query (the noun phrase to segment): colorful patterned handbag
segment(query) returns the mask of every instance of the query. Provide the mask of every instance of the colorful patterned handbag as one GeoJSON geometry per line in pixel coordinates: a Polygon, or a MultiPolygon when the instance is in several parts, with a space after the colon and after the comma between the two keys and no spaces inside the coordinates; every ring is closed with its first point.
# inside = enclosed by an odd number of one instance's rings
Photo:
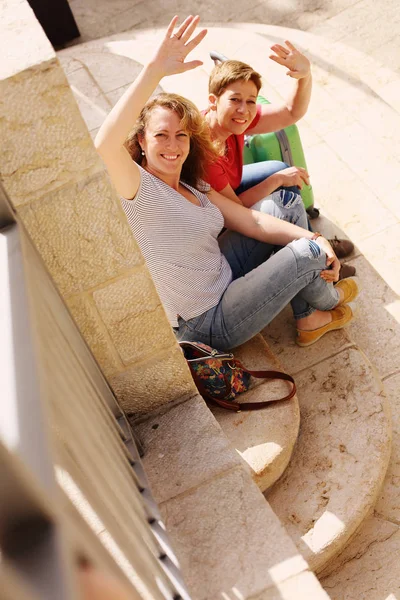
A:
{"type": "Polygon", "coordinates": [[[246,369],[239,360],[235,358],[233,354],[220,352],[200,342],[181,341],[179,343],[186,359],[196,386],[205,400],[212,402],[226,409],[238,412],[245,410],[255,410],[263,408],[272,402],[288,400],[294,397],[296,390],[295,382],[291,376],[279,371],[251,371],[246,369]],[[282,398],[275,398],[264,402],[248,403],[233,402],[237,395],[249,389],[251,376],[259,378],[288,380],[293,386],[289,394],[282,398]]]}

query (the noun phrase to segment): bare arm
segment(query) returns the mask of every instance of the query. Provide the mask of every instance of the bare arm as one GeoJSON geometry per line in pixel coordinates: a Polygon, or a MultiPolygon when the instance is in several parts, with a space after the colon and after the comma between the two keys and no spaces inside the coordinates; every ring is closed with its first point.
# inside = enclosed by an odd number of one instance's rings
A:
{"type": "Polygon", "coordinates": [[[309,177],[307,171],[300,167],[290,167],[271,175],[263,181],[238,195],[235,192],[230,184],[220,191],[220,194],[248,208],[252,206],[257,202],[265,198],[276,190],[281,187],[289,187],[296,186],[301,189],[304,183],[309,184],[309,177]]]}
{"type": "Polygon", "coordinates": [[[270,48],[276,53],[270,56],[270,59],[289,69],[286,74],[295,80],[295,84],[288,97],[284,105],[279,105],[271,104],[262,106],[261,117],[257,125],[247,132],[251,134],[260,133],[265,133],[282,129],[295,123],[305,115],[310,101],[312,86],[312,79],[309,60],[288,41],[286,41],[284,46],[276,44],[270,48]]]}
{"type": "MultiPolygon", "coordinates": [[[[236,231],[246,236],[265,242],[280,246],[284,246],[293,241],[298,239],[305,238],[311,240],[314,233],[290,223],[267,214],[252,210],[238,204],[211,189],[208,195],[211,202],[217,206],[223,215],[226,227],[231,230],[236,231]]],[[[323,278],[332,281],[337,281],[339,275],[340,263],[328,241],[320,235],[315,241],[325,252],[327,256],[326,266],[332,268],[322,272],[323,278]]]]}
{"type": "Polygon", "coordinates": [[[124,146],[125,141],[146,102],[164,76],[180,73],[195,68],[203,63],[199,61],[185,62],[186,57],[200,42],[206,34],[206,30],[201,31],[191,41],[190,38],[198,23],[199,17],[190,16],[184,21],[175,34],[173,32],[178,18],[174,17],[170,23],[165,36],[152,58],[115,106],[107,117],[96,136],[95,145],[106,165],[112,180],[119,194],[126,198],[133,198],[137,191],[140,181],[140,176],[138,166],[132,159],[124,146]]]}

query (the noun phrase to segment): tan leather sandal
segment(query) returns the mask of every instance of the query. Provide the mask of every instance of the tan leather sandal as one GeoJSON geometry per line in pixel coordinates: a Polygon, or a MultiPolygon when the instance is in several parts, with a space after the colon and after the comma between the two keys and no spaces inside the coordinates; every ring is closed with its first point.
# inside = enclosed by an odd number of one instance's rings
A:
{"type": "Polygon", "coordinates": [[[316,329],[310,331],[297,329],[297,333],[296,342],[299,346],[304,347],[311,345],[320,339],[322,336],[330,331],[341,329],[353,319],[353,312],[350,306],[344,304],[339,306],[328,312],[332,315],[332,320],[325,325],[316,329]]]}

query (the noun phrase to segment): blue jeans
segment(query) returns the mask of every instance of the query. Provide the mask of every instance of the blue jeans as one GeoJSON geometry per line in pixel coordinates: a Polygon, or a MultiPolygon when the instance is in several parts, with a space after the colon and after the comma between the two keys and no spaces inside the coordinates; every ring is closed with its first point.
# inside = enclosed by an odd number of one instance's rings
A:
{"type": "MultiPolygon", "coordinates": [[[[243,166],[242,180],[239,186],[235,191],[237,195],[251,188],[260,183],[275,173],[280,171],[289,167],[289,165],[281,161],[272,160],[270,161],[262,161],[257,163],[253,163],[243,166]]],[[[300,195],[300,189],[296,186],[291,187],[278,188],[292,191],[300,195]]],[[[307,223],[306,227],[309,231],[313,231],[310,221],[307,216],[307,223]]]]}
{"type": "MultiPolygon", "coordinates": [[[[220,248],[232,268],[233,280],[225,291],[218,304],[199,316],[186,321],[179,317],[176,333],[178,340],[199,341],[222,350],[228,349],[239,345],[250,339],[259,332],[290,302],[296,319],[306,317],[316,310],[329,310],[335,307],[339,300],[339,295],[331,283],[326,283],[319,275],[326,267],[326,255],[315,242],[303,238],[292,242],[283,248],[249,238],[236,232],[226,231],[219,237],[220,248]]],[[[305,210],[300,196],[284,189],[276,192],[270,197],[254,205],[255,209],[306,228],[307,220],[305,210]]]]}
{"type": "MultiPolygon", "coordinates": [[[[289,167],[286,163],[280,161],[272,160],[270,161],[262,161],[257,163],[253,163],[243,166],[242,180],[238,188],[235,191],[237,195],[251,188],[260,183],[275,173],[280,171],[289,167]]],[[[296,186],[283,188],[298,194],[300,189],[296,186]]]]}

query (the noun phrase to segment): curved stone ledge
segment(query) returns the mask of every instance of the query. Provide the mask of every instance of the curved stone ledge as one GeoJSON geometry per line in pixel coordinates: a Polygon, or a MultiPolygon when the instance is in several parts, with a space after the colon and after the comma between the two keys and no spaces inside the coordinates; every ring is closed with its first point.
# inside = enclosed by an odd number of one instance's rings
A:
{"type": "MultiPolygon", "coordinates": [[[[289,401],[273,403],[268,407],[259,411],[235,413],[217,408],[212,408],[213,414],[226,435],[243,460],[253,479],[260,489],[264,491],[270,487],[281,477],[289,462],[298,434],[300,422],[300,415],[297,397],[289,401]]],[[[251,370],[283,370],[260,334],[235,350],[235,356],[241,360],[245,366],[251,370]]],[[[287,394],[288,388],[285,382],[259,380],[261,383],[241,396],[242,401],[264,401],[269,398],[278,398],[287,394]]]]}
{"type": "Polygon", "coordinates": [[[391,443],[391,426],[390,409],[380,380],[370,362],[358,348],[352,347],[296,375],[301,415],[301,430],[298,442],[290,464],[281,480],[266,496],[269,503],[309,564],[312,570],[319,571],[342,549],[376,502],[388,465],[391,443]]]}

